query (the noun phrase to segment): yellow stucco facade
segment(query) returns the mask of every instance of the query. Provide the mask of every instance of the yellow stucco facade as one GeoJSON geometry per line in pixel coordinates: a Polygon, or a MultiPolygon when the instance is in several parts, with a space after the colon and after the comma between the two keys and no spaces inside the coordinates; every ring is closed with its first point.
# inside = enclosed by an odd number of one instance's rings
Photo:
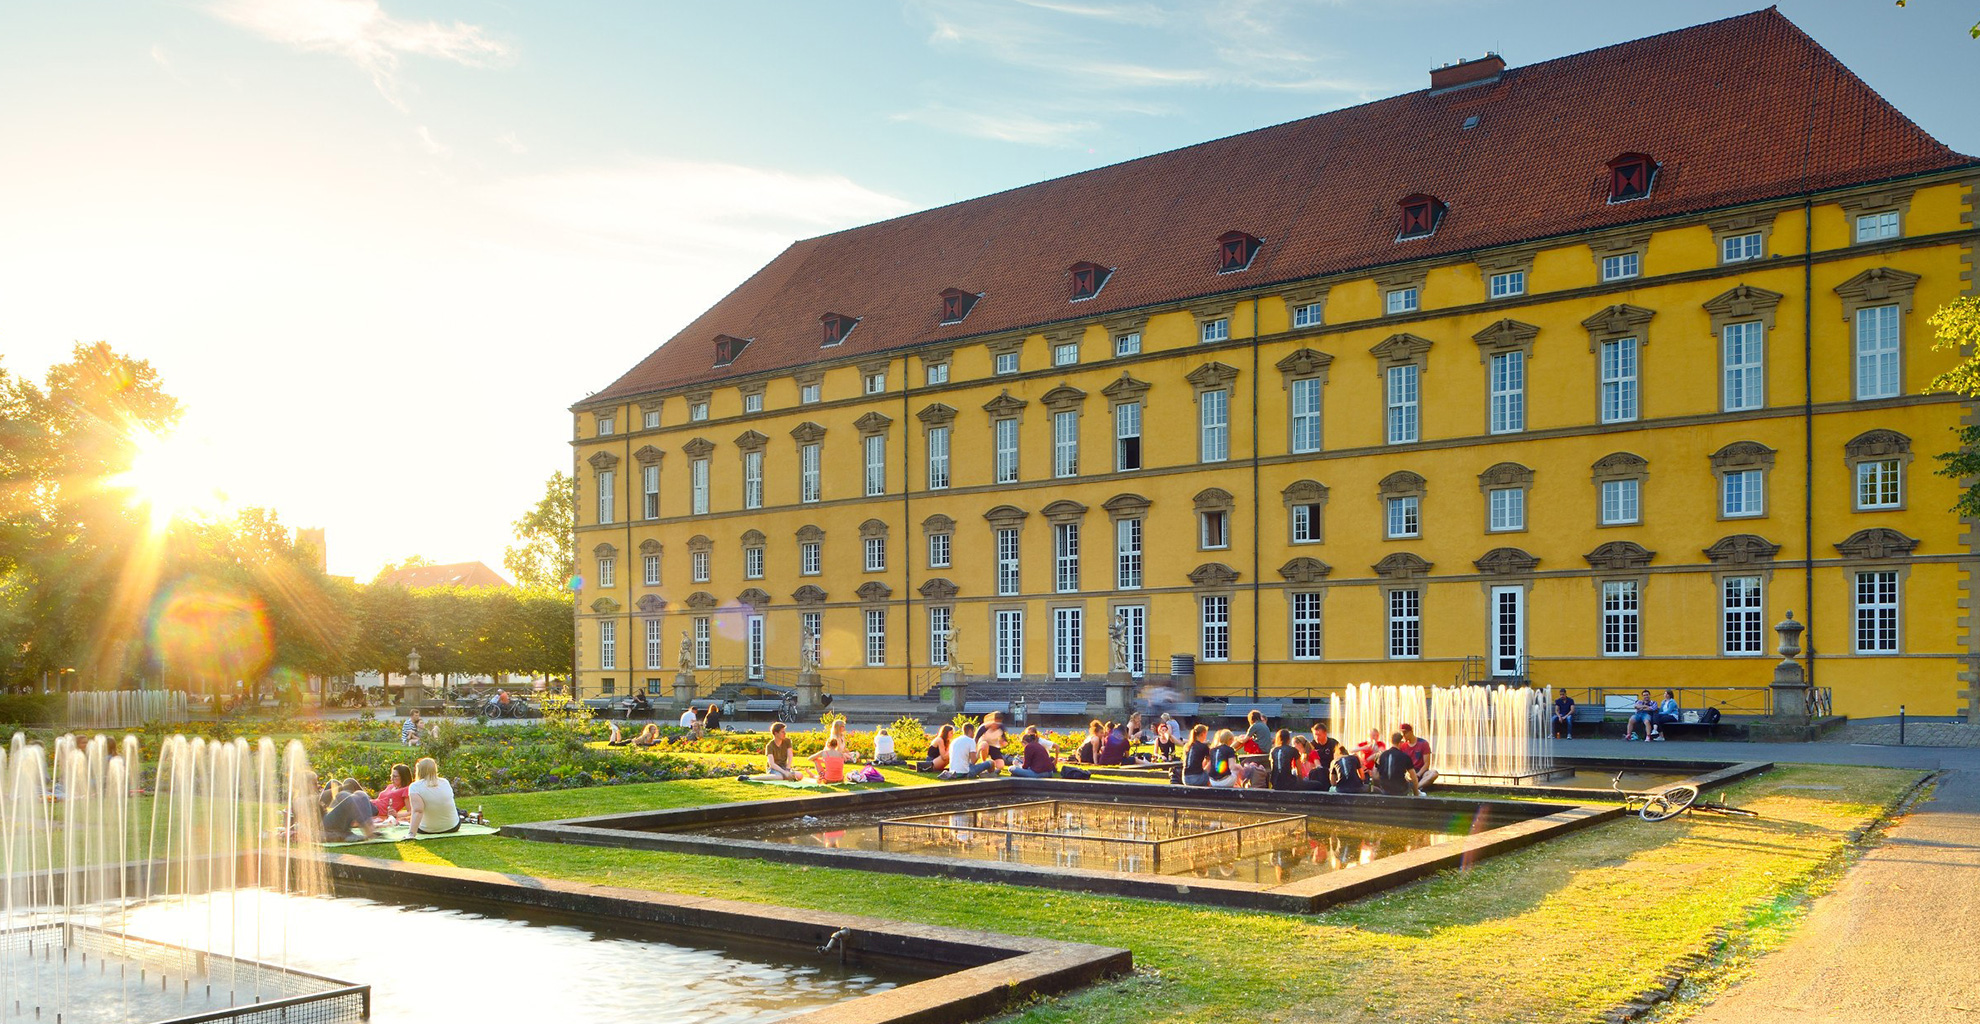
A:
{"type": "Polygon", "coordinates": [[[1956,355],[1932,350],[1928,315],[1972,284],[1974,182],[1968,173],[1934,176],[1226,294],[940,346],[835,361],[829,348],[802,370],[575,408],[582,689],[666,688],[685,632],[706,679],[787,675],[798,663],[803,615],[817,615],[822,673],[850,692],[917,694],[932,685],[944,615],[969,676],[1098,682],[1109,669],[1108,623],[1122,608],[1139,609],[1133,667],[1160,680],[1173,653],[1196,656],[1199,694],[1299,694],[1365,681],[1445,684],[1466,673],[1565,687],[1761,686],[1771,675],[1775,623],[1790,611],[1807,624],[1814,679],[1848,716],[1965,714],[1975,641],[1964,607],[1976,556],[1967,525],[1949,513],[1959,485],[1932,472],[1967,408],[1926,386],[1956,355]],[[1122,468],[1119,405],[1139,402],[1139,468],[1122,468]],[[1016,480],[999,480],[998,419],[1016,420],[1016,480]],[[1141,523],[1139,587],[1120,565],[1124,519],[1141,523]],[[931,488],[931,431],[947,430],[948,486],[931,488]],[[1896,237],[1858,237],[1860,217],[1895,212],[1896,237]],[[804,445],[817,445],[816,501],[805,500],[804,445]],[[1016,530],[1015,587],[999,545],[999,530],[1016,530]],[[870,437],[882,437],[884,480],[869,480],[870,437]],[[761,507],[746,501],[752,459],[761,461],[761,507]],[[647,469],[658,476],[657,506],[647,507],[647,469]],[[928,535],[948,534],[944,563],[928,535]]]}

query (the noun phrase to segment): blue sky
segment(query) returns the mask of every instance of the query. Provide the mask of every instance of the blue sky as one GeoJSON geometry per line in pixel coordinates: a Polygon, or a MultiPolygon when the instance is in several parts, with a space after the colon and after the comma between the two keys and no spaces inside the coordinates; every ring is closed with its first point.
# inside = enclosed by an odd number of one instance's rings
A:
{"type": "MultiPolygon", "coordinates": [[[[1750,10],[1700,2],[1150,2],[1104,0],[646,3],[395,0],[10,0],[0,12],[0,366],[36,374],[77,340],[103,339],[154,362],[191,408],[183,433],[190,459],[237,500],[275,506],[290,524],[329,527],[332,570],[368,577],[381,562],[411,554],[498,564],[510,521],[534,500],[547,473],[569,465],[567,404],[612,379],[793,239],[1424,87],[1429,67],[1492,49],[1519,65],[1750,10]]],[[[1966,153],[1980,152],[1969,92],[1980,47],[1965,34],[1980,9],[1943,0],[1783,2],[1782,10],[1934,135],[1966,153]]]]}

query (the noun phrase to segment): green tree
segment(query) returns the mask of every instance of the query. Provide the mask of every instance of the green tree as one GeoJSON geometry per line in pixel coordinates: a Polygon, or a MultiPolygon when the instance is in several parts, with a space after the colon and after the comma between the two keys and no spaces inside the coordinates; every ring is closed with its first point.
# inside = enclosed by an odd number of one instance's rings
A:
{"type": "Polygon", "coordinates": [[[389,562],[382,566],[374,577],[373,582],[377,583],[398,570],[431,566],[435,564],[429,558],[419,555],[413,555],[397,562],[389,562]]]}
{"type": "MultiPolygon", "coordinates": [[[[1980,22],[1978,22],[1969,29],[1970,36],[1975,39],[1980,39],[1980,22]]],[[[1895,7],[1903,8],[1908,6],[1907,0],[1895,0],[1895,7]]]]}
{"type": "MultiPolygon", "coordinates": [[[[1980,400],[1980,298],[1960,297],[1940,308],[1927,322],[1935,329],[1934,349],[1963,353],[1964,357],[1958,365],[1935,378],[1929,386],[1929,390],[1959,394],[1969,399],[1980,400]]],[[[1963,516],[1980,516],[1980,425],[1969,425],[1954,428],[1959,442],[1958,449],[1936,456],[1941,463],[1937,473],[1966,483],[1966,487],[1952,510],[1963,516]]]]}
{"type": "Polygon", "coordinates": [[[519,543],[505,549],[504,566],[522,589],[539,592],[562,592],[574,571],[575,485],[569,474],[559,471],[547,479],[543,498],[512,525],[519,543]]]}

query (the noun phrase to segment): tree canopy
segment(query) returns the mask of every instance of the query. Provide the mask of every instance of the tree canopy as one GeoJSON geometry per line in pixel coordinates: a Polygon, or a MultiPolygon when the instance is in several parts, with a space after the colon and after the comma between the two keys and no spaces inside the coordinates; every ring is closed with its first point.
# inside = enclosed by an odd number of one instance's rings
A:
{"type": "MultiPolygon", "coordinates": [[[[1969,399],[1980,400],[1980,298],[1959,297],[1938,310],[1928,321],[1935,331],[1934,349],[1962,353],[1964,357],[1959,364],[1934,379],[1929,386],[1931,390],[1959,394],[1969,399]]],[[[1969,424],[1955,428],[1959,445],[1957,449],[1937,456],[1941,464],[1937,473],[1967,483],[1953,510],[1963,516],[1980,516],[1980,425],[1969,424]]]]}
{"type": "Polygon", "coordinates": [[[513,525],[519,543],[505,550],[504,565],[520,587],[537,592],[562,592],[574,571],[575,486],[571,476],[559,470],[547,480],[543,497],[513,525]]]}

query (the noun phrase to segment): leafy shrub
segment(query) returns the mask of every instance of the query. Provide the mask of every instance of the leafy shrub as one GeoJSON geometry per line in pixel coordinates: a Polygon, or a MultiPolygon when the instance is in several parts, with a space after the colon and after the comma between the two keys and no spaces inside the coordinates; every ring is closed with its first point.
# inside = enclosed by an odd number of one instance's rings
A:
{"type": "Polygon", "coordinates": [[[62,694],[21,694],[0,696],[0,723],[24,727],[56,725],[65,708],[65,701],[62,694]]]}

